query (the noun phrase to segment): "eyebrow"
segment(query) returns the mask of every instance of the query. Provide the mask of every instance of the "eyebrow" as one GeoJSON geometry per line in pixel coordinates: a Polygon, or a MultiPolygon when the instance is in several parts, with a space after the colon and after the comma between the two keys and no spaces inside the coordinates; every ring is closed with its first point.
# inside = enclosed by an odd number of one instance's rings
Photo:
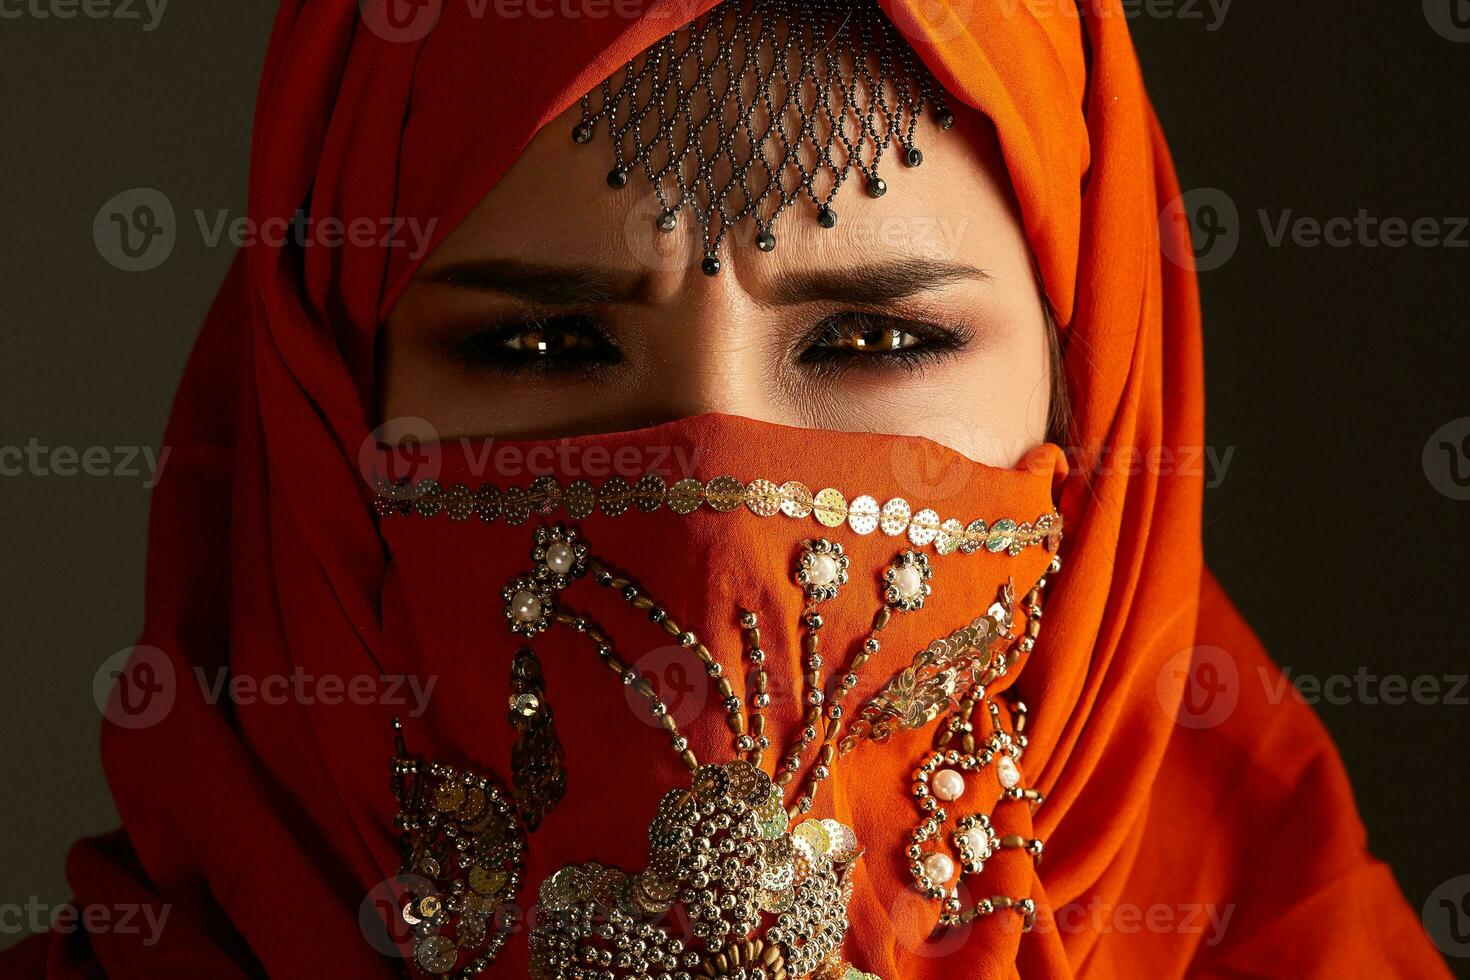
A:
{"type": "Polygon", "coordinates": [[[776,303],[791,304],[823,300],[867,304],[878,304],[964,281],[987,281],[991,278],[986,271],[966,264],[916,257],[848,267],[782,273],[776,277],[771,289],[776,303]]]}
{"type": "MultiPolygon", "coordinates": [[[[509,259],[490,259],[451,264],[425,275],[425,280],[475,290],[492,291],[551,306],[584,306],[635,301],[648,292],[648,276],[591,265],[544,265],[509,259]]],[[[840,268],[778,272],[769,287],[774,304],[787,305],[819,301],[835,301],[869,305],[880,304],[963,281],[990,281],[987,271],[962,263],[912,257],[840,268]]]]}
{"type": "Polygon", "coordinates": [[[445,266],[424,277],[427,281],[443,283],[469,289],[502,293],[550,306],[584,306],[634,300],[644,289],[645,277],[590,265],[555,266],[530,263],[507,259],[469,261],[445,266]]]}

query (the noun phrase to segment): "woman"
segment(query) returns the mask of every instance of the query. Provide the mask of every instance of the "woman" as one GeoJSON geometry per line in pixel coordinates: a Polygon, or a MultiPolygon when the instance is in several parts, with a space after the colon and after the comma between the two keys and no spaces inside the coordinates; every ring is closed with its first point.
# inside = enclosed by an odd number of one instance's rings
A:
{"type": "Polygon", "coordinates": [[[140,904],[160,931],[58,935],[26,943],[9,962],[53,975],[428,975],[850,977],[1445,976],[1386,869],[1370,857],[1336,753],[1309,710],[1245,686],[1217,703],[1205,669],[1223,657],[1244,675],[1269,662],[1200,561],[1200,479],[1161,465],[1113,465],[1120,453],[1156,461],[1202,440],[1198,322],[1192,273],[1165,261],[1158,215],[1177,192],[1116,1],[1070,6],[773,3],[552,15],[455,3],[413,9],[336,1],[283,5],[265,70],[252,164],[252,217],[326,225],[433,228],[422,252],[392,233],[242,254],[201,335],[168,432],[175,478],[161,486],[152,534],[148,628],[131,670],[178,680],[169,709],[146,725],[108,724],[103,752],[124,830],[77,846],[68,864],[79,906],[140,904]],[[213,698],[192,680],[224,666],[234,680],[319,679],[289,699],[213,698]]]}

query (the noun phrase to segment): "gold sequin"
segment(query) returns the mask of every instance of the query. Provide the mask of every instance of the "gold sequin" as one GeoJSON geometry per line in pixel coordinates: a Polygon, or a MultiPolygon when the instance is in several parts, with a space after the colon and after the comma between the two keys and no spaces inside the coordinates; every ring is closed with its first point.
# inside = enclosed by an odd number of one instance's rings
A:
{"type": "Polygon", "coordinates": [[[626,479],[620,476],[611,476],[603,483],[599,494],[602,510],[608,517],[617,517],[627,512],[633,503],[631,487],[626,479]]]}
{"type": "Polygon", "coordinates": [[[550,476],[543,476],[535,479],[531,484],[529,490],[529,501],[533,512],[542,515],[550,515],[555,511],[559,503],[561,495],[561,489],[556,479],[550,476]]]}
{"type": "Polygon", "coordinates": [[[880,525],[883,533],[889,536],[902,535],[907,528],[912,512],[910,504],[904,498],[893,498],[883,505],[881,513],[880,525]]]}
{"type": "Polygon", "coordinates": [[[749,484],[745,489],[745,503],[752,513],[762,517],[772,516],[782,509],[781,489],[771,481],[758,479],[749,484]]]}
{"type": "Polygon", "coordinates": [[[933,542],[937,534],[940,521],[938,514],[931,509],[924,509],[913,515],[910,521],[908,532],[910,542],[917,547],[923,547],[933,542]]]}
{"type": "Polygon", "coordinates": [[[798,481],[788,481],[780,487],[782,498],[781,509],[782,513],[791,518],[804,518],[810,515],[813,509],[813,496],[808,487],[798,481]]]}
{"type": "Polygon", "coordinates": [[[848,512],[848,524],[857,534],[864,535],[872,533],[879,525],[880,508],[875,498],[867,495],[856,497],[850,504],[848,512]]]}
{"type": "Polygon", "coordinates": [[[709,481],[705,491],[706,500],[714,510],[725,513],[739,509],[744,502],[745,486],[733,477],[721,476],[709,481]]]}
{"type": "Polygon", "coordinates": [[[663,503],[666,492],[666,482],[662,476],[656,473],[648,473],[639,479],[634,488],[634,504],[642,512],[652,512],[658,509],[663,503]]]}
{"type": "Polygon", "coordinates": [[[506,522],[511,525],[518,525],[525,522],[530,516],[532,508],[529,496],[525,489],[518,487],[510,487],[501,495],[501,513],[506,522]]]}
{"type": "Polygon", "coordinates": [[[487,523],[496,520],[500,513],[501,507],[501,493],[495,485],[487,483],[479,487],[475,494],[475,514],[487,523]]]}
{"type": "Polygon", "coordinates": [[[581,520],[591,515],[597,507],[597,493],[595,487],[589,482],[585,480],[576,480],[567,487],[564,494],[564,505],[569,515],[575,519],[581,520]]]}
{"type": "Polygon", "coordinates": [[[691,513],[699,507],[703,501],[704,490],[700,482],[691,478],[679,480],[668,492],[668,502],[671,509],[678,514],[685,515],[691,513]]]}
{"type": "Polygon", "coordinates": [[[846,521],[848,510],[847,503],[841,492],[833,488],[825,488],[816,494],[814,500],[813,511],[818,521],[825,526],[833,528],[840,526],[846,521]]]}
{"type": "Polygon", "coordinates": [[[964,526],[958,519],[950,518],[941,523],[935,545],[936,549],[940,555],[951,554],[960,547],[964,533],[964,526]]]}

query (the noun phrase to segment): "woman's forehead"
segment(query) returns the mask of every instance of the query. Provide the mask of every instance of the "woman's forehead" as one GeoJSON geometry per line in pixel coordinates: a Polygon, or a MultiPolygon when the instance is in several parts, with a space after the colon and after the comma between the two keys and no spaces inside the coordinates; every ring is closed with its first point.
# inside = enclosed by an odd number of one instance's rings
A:
{"type": "MultiPolygon", "coordinates": [[[[992,127],[975,111],[960,108],[954,128],[944,133],[935,126],[921,166],[894,169],[887,194],[877,199],[855,190],[834,199],[837,222],[824,228],[810,202],[799,201],[771,228],[779,244],[769,253],[757,248],[758,226],[749,220],[734,228],[722,243],[722,260],[739,264],[741,282],[760,283],[806,269],[876,266],[907,260],[1005,268],[1008,254],[1027,251],[992,127]]],[[[598,266],[625,276],[679,277],[698,264],[705,243],[700,225],[684,219],[668,232],[657,228],[663,202],[646,181],[611,189],[606,181],[606,156],[574,143],[567,135],[582,116],[576,105],[539,131],[501,180],[426,260],[419,278],[435,278],[447,267],[506,258],[540,266],[598,266]]]]}

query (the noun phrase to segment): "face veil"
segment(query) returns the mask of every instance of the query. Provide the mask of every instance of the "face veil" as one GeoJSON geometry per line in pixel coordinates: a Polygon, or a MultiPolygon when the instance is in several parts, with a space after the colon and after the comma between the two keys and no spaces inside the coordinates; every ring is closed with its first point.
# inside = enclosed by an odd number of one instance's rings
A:
{"type": "MultiPolygon", "coordinates": [[[[638,873],[655,857],[654,830],[683,839],[689,805],[730,822],[712,846],[799,851],[822,884],[811,901],[848,913],[839,956],[787,946],[777,959],[887,977],[1183,976],[1188,971],[1438,975],[1438,967],[1389,874],[1368,855],[1346,779],[1322,728],[1303,706],[1269,704],[1260,687],[1241,683],[1232,710],[1203,727],[1180,723],[1191,650],[1225,649],[1243,679],[1270,663],[1205,569],[1200,549],[1201,476],[1184,470],[1105,465],[1112,450],[1146,457],[1204,444],[1199,314],[1192,271],[1165,260],[1160,235],[1188,235],[1159,217],[1179,191],[1138,71],[1119,0],[1076,5],[884,2],[881,9],[954,104],[979,109],[993,125],[1065,348],[1076,426],[1070,466],[1045,446],[1014,472],[943,457],[960,478],[944,495],[892,461],[915,443],[762,427],[747,420],[701,417],[642,432],[584,438],[577,446],[681,446],[701,451],[692,472],[666,474],[659,508],[643,513],[635,491],[644,472],[597,477],[592,512],[575,517],[566,495],[582,475],[551,467],[519,481],[496,478],[497,521],[484,521],[472,502],[486,478],[446,451],[443,469],[407,496],[388,494],[360,461],[371,445],[376,332],[418,261],[381,241],[299,251],[255,246],[236,260],[188,364],[166,435],[172,477],[155,491],[143,644],[164,652],[177,692],[164,718],[143,728],[108,722],[103,763],[123,821],[122,833],[79,844],[68,862],[78,904],[120,902],[170,909],[169,928],[147,947],[122,933],[49,950],[49,973],[400,975],[400,955],[375,947],[364,899],[404,866],[394,811],[438,813],[427,852],[448,823],[480,828],[524,806],[506,759],[523,729],[505,717],[518,698],[543,698],[555,713],[567,785],[512,861],[524,818],[474,857],[481,895],[497,896],[516,872],[522,903],[548,906],[541,924],[630,885],[586,872],[589,863],[638,873]],[[571,625],[526,638],[508,628],[556,609],[566,553],[535,528],[576,527],[589,564],[572,588],[610,625],[664,629],[622,593],[669,598],[672,619],[710,640],[668,634],[681,657],[705,644],[740,700],[745,734],[708,669],[709,709],[680,729],[700,764],[733,762],[747,733],[759,683],[749,668],[753,627],[774,658],[765,665],[770,690],[766,771],[804,729],[805,586],[836,582],[832,551],[806,558],[807,541],[842,544],[848,580],[823,604],[828,682],[867,634],[889,584],[929,586],[923,609],[892,612],[892,632],[864,669],[848,705],[863,709],[929,642],[984,628],[1026,637],[1027,601],[1054,557],[1037,521],[1057,508],[1065,565],[1046,595],[1045,630],[1023,663],[988,685],[1026,705],[1024,732],[1009,697],[1001,729],[1027,738],[1015,783],[1002,745],[980,773],[923,755],[940,720],[856,748],[832,770],[810,811],[766,838],[751,820],[770,799],[756,775],[702,773],[673,751],[675,735],[639,722],[628,690],[571,625]],[[1033,788],[1045,803],[996,809],[992,896],[1030,901],[1033,920],[1006,908],[928,942],[938,907],[909,877],[916,781],[933,797],[1033,788]],[[227,667],[233,676],[432,674],[440,678],[432,710],[403,720],[402,747],[383,704],[219,703],[200,692],[195,673],[227,667]],[[1225,935],[1109,928],[1123,909],[1233,909],[1225,935]],[[847,511],[843,524],[777,511],[789,500],[753,483],[833,489],[847,511]],[[554,479],[559,511],[507,522],[504,493],[554,479]],[[698,506],[682,516],[669,496],[681,478],[699,483],[698,506]],[[889,535],[884,504],[911,504],[908,523],[889,535]],[[520,643],[537,648],[539,670],[512,672],[520,643]],[[917,543],[912,516],[931,508],[933,537],[917,543]],[[851,521],[855,501],[881,525],[865,534],[851,521]],[[887,571],[904,550],[925,556],[928,578],[912,562],[887,571]],[[749,781],[743,811],[720,780],[749,781]],[[638,768],[597,763],[625,750],[638,768]],[[497,792],[458,777],[490,773],[497,792]]],[[[422,4],[430,22],[383,17],[376,1],[282,2],[262,78],[251,163],[250,214],[259,223],[384,215],[434,228],[440,242],[500,178],[538,130],[655,42],[714,4],[652,4],[637,17],[486,17],[477,3],[422,4]]],[[[696,950],[703,975],[729,975],[753,962],[773,973],[780,943],[696,950]]],[[[510,936],[492,971],[531,968],[531,924],[510,936]]],[[[946,821],[952,862],[991,838],[946,821]]],[[[406,936],[414,970],[437,969],[451,953],[441,943],[421,955],[406,936]]]]}

